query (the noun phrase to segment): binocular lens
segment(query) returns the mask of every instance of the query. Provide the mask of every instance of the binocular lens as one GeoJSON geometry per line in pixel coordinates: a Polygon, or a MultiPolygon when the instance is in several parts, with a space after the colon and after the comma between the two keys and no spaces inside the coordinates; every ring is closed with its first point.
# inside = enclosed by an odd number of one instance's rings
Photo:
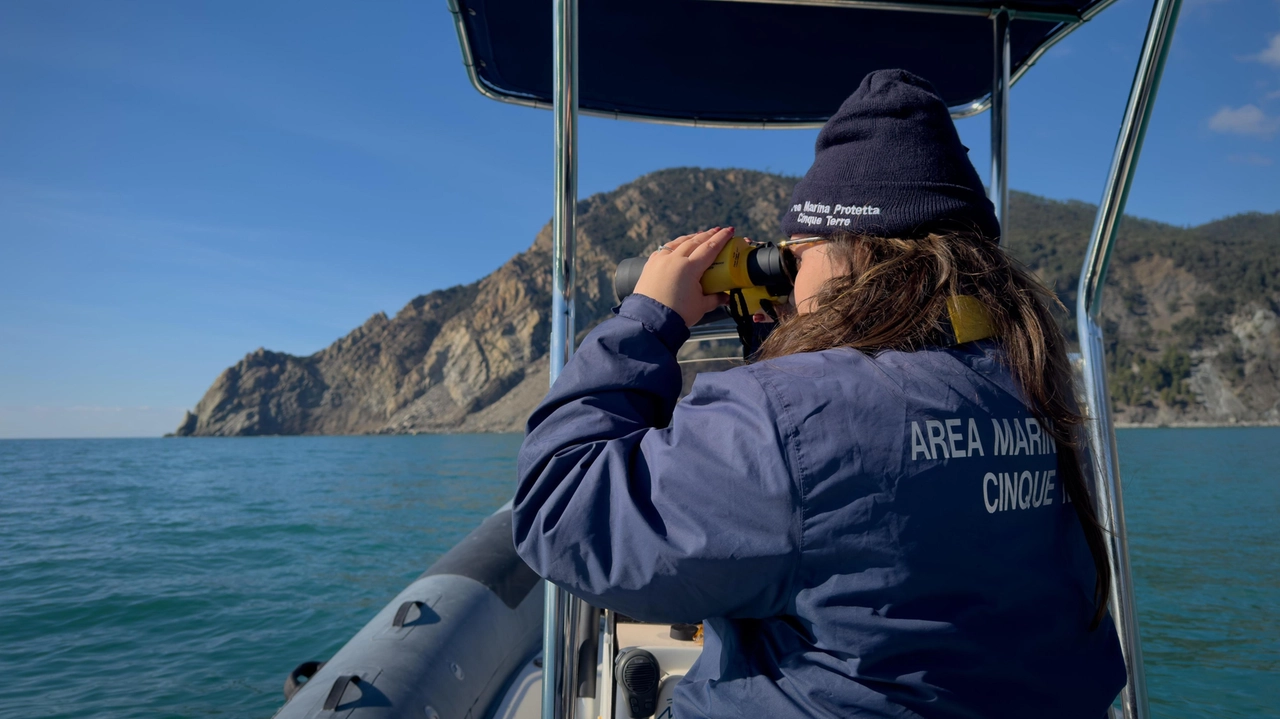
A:
{"type": "Polygon", "coordinates": [[[634,292],[635,289],[648,257],[633,257],[621,261],[616,267],[613,284],[616,297],[621,301],[634,292]]]}

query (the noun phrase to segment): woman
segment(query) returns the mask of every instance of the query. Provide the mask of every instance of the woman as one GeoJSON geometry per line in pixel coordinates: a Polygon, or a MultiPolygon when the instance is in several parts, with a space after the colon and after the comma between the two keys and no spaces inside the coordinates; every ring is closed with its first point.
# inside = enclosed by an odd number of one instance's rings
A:
{"type": "Polygon", "coordinates": [[[675,356],[691,325],[723,298],[702,295],[698,280],[733,231],[719,228],[678,238],[651,255],[633,296],[587,337],[529,423],[520,458],[513,531],[520,554],[538,573],[592,603],[648,621],[705,622],[705,652],[675,693],[674,715],[683,717],[1101,717],[1126,680],[1118,642],[1106,611],[1109,577],[1103,541],[1081,476],[1076,414],[1064,341],[1045,306],[1049,296],[999,249],[999,226],[944,105],[927,82],[901,70],[870,74],[818,135],[814,164],[798,185],[782,225],[798,264],[791,315],[768,337],[751,365],[699,378],[690,396],[676,403],[682,380],[675,356]]]}

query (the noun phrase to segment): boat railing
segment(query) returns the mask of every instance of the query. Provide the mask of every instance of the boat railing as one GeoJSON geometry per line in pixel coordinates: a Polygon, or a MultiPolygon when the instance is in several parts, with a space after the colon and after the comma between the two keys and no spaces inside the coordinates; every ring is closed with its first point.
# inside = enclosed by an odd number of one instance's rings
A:
{"type": "Polygon", "coordinates": [[[1155,0],[1123,117],[1110,171],[1089,241],[1078,286],[1076,316],[1086,404],[1087,428],[1094,469],[1095,504],[1098,517],[1108,535],[1108,551],[1112,574],[1111,613],[1121,642],[1129,679],[1119,698],[1124,719],[1148,719],[1149,710],[1123,504],[1119,463],[1107,381],[1104,340],[1099,321],[1102,291],[1109,263],[1180,10],[1181,0],[1155,0]]]}

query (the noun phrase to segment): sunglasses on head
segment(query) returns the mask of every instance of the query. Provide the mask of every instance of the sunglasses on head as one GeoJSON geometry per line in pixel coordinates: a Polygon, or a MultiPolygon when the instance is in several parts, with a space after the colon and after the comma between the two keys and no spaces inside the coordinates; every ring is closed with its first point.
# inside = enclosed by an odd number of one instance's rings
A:
{"type": "Polygon", "coordinates": [[[778,247],[786,249],[801,245],[810,244],[820,242],[829,241],[831,238],[823,236],[811,236],[807,237],[801,237],[784,239],[774,243],[778,247]]]}

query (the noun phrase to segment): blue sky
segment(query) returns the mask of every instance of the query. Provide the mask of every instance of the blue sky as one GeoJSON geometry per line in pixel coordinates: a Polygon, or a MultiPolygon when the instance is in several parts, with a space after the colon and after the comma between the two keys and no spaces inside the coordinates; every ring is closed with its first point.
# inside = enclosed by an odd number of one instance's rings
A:
{"type": "MultiPolygon", "coordinates": [[[[468,86],[445,1],[356,3],[10,1],[0,5],[0,437],[156,435],[171,430],[223,369],[258,346],[300,354],[315,352],[380,310],[392,314],[418,293],[479,278],[528,245],[551,211],[551,116],[486,100],[468,86]]],[[[1196,224],[1240,211],[1280,211],[1280,4],[1278,0],[1187,0],[1129,205],[1130,213],[1178,224],[1196,224]]],[[[1054,49],[1012,90],[1011,183],[1015,189],[1094,202],[1100,194],[1150,6],[1145,0],[1122,0],[1054,49]]],[[[583,118],[580,191],[583,196],[616,187],[646,172],[670,166],[747,167],[801,174],[811,160],[814,131],[707,131],[583,118]]],[[[981,171],[989,166],[986,115],[958,123],[981,171]]]]}

